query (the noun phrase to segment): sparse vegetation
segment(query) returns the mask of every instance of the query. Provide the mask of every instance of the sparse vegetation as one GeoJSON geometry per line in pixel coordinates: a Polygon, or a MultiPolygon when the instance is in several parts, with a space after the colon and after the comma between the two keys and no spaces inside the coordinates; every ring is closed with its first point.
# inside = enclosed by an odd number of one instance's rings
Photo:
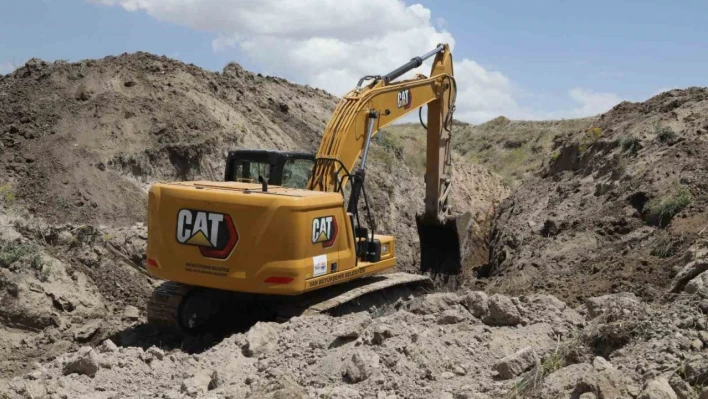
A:
{"type": "Polygon", "coordinates": [[[654,125],[654,133],[657,139],[661,143],[671,143],[675,142],[678,138],[678,136],[671,128],[666,126],[662,126],[658,121],[654,125]]]}
{"type": "Polygon", "coordinates": [[[586,130],[586,133],[581,140],[579,147],[580,153],[583,153],[594,144],[602,137],[603,132],[601,128],[597,127],[593,127],[586,130]]]}
{"type": "Polygon", "coordinates": [[[667,241],[663,241],[658,243],[656,247],[651,250],[651,255],[663,259],[668,258],[672,256],[676,253],[676,244],[670,241],[666,242],[667,241]]]}
{"type": "Polygon", "coordinates": [[[26,244],[7,243],[0,246],[0,267],[16,270],[21,267],[20,263],[25,264],[32,270],[40,281],[48,281],[49,269],[42,259],[40,250],[37,246],[26,244]]]}
{"type": "Polygon", "coordinates": [[[641,142],[639,138],[635,137],[621,137],[616,140],[615,143],[616,146],[621,147],[622,152],[626,152],[632,155],[636,155],[641,148],[641,142]]]}
{"type": "Polygon", "coordinates": [[[7,183],[5,184],[0,185],[0,197],[2,200],[6,205],[10,205],[14,204],[16,198],[12,186],[7,183]]]}
{"type": "Polygon", "coordinates": [[[0,246],[0,267],[9,268],[12,266],[30,252],[30,247],[25,245],[8,243],[0,246]]]}
{"type": "Polygon", "coordinates": [[[664,227],[669,224],[672,218],[692,202],[693,196],[687,188],[681,186],[675,194],[670,194],[661,198],[656,198],[648,202],[645,208],[649,221],[662,227],[664,227]]]}
{"type": "MultiPolygon", "coordinates": [[[[539,170],[552,156],[555,138],[570,132],[589,129],[595,118],[558,121],[511,121],[503,116],[480,125],[472,125],[461,123],[455,125],[452,134],[452,145],[454,150],[472,162],[482,165],[501,177],[507,186],[513,189],[539,170]]],[[[403,150],[403,160],[417,176],[424,172],[425,164],[424,152],[426,147],[425,130],[417,123],[399,124],[386,128],[382,135],[398,136],[403,150]]]]}

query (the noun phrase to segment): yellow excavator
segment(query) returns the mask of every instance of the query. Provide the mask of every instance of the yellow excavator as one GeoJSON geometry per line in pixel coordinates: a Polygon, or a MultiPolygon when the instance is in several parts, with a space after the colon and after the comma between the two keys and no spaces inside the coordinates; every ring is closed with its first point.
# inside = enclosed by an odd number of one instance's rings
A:
{"type": "Polygon", "coordinates": [[[299,307],[301,313],[324,312],[369,293],[401,285],[431,282],[430,274],[459,274],[471,218],[471,214],[453,215],[449,202],[452,179],[450,137],[457,90],[449,45],[441,44],[425,55],[417,57],[386,75],[365,76],[341,99],[326,128],[316,154],[258,150],[233,151],[226,160],[225,181],[192,181],[154,184],[149,191],[148,239],[146,269],[149,274],[166,281],[156,288],[148,304],[148,321],[153,324],[173,326],[192,331],[207,325],[226,310],[228,317],[241,317],[230,299],[250,296],[249,308],[280,298],[280,306],[299,307]],[[422,123],[422,108],[427,104],[427,134],[425,211],[416,217],[421,249],[421,273],[388,273],[396,264],[396,241],[393,236],[378,233],[365,187],[366,171],[372,140],[381,129],[417,110],[422,123]],[[412,79],[394,81],[434,56],[430,77],[418,74],[412,79]]]}

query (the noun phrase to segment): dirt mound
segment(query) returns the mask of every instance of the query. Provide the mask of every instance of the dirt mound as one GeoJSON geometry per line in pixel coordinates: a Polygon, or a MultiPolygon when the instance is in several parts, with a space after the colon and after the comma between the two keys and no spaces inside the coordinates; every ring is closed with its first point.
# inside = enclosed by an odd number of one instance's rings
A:
{"type": "Polygon", "coordinates": [[[94,349],[87,348],[69,353],[39,367],[26,378],[19,377],[0,385],[0,391],[11,398],[20,397],[28,392],[37,397],[49,394],[66,395],[73,398],[94,397],[151,397],[157,395],[176,398],[205,397],[225,398],[328,397],[352,398],[379,397],[421,398],[426,397],[499,397],[514,384],[514,378],[531,368],[534,362],[514,360],[514,355],[521,350],[531,351],[539,359],[552,351],[558,339],[569,336],[584,321],[580,315],[552,297],[530,296],[525,298],[487,297],[480,293],[465,295],[441,293],[398,303],[397,307],[378,317],[365,312],[348,314],[338,318],[327,316],[297,317],[285,323],[259,323],[246,333],[234,335],[205,352],[195,355],[158,348],[117,347],[110,341],[94,349]]]}
{"type": "Polygon", "coordinates": [[[663,93],[643,103],[623,103],[598,118],[594,126],[556,138],[552,155],[547,160],[541,173],[520,186],[501,206],[495,221],[489,267],[481,270],[481,274],[494,276],[488,289],[504,292],[547,292],[571,302],[609,292],[631,291],[644,298],[654,298],[664,293],[678,266],[684,266],[686,249],[705,232],[708,220],[705,210],[706,172],[708,165],[706,139],[708,131],[708,89],[691,88],[663,93]]]}

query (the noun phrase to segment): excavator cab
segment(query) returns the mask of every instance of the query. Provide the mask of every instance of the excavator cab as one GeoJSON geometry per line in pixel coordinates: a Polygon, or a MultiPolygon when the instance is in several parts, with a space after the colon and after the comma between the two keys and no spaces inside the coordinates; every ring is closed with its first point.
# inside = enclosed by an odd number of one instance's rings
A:
{"type": "Polygon", "coordinates": [[[259,177],[266,181],[268,185],[273,185],[291,188],[305,189],[312,172],[315,161],[315,155],[311,153],[270,150],[234,150],[229,152],[226,163],[224,181],[230,181],[252,183],[260,183],[259,177]]]}

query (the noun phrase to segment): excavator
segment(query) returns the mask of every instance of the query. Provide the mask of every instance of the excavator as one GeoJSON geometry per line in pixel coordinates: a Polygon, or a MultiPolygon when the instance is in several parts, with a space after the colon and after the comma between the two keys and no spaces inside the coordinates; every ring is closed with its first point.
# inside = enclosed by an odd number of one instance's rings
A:
{"type": "Polygon", "coordinates": [[[146,270],[151,275],[165,281],[154,290],[147,307],[148,323],[195,332],[219,319],[241,317],[241,313],[267,303],[278,303],[278,312],[297,314],[323,313],[370,293],[408,284],[429,284],[437,275],[452,275],[460,272],[471,219],[470,213],[453,214],[450,203],[452,165],[450,143],[457,90],[450,47],[443,42],[431,51],[410,61],[385,75],[368,75],[361,78],[355,88],[342,97],[326,127],[316,154],[263,150],[237,150],[228,154],[223,181],[186,181],[153,184],[149,190],[148,207],[149,212],[146,270]],[[415,216],[420,242],[420,273],[393,273],[397,261],[395,237],[378,232],[371,210],[372,204],[366,192],[366,168],[373,139],[380,130],[417,110],[427,133],[424,212],[415,216]],[[395,81],[433,57],[430,76],[418,74],[409,79],[395,81]],[[422,107],[427,105],[427,124],[423,123],[422,107]]]}

